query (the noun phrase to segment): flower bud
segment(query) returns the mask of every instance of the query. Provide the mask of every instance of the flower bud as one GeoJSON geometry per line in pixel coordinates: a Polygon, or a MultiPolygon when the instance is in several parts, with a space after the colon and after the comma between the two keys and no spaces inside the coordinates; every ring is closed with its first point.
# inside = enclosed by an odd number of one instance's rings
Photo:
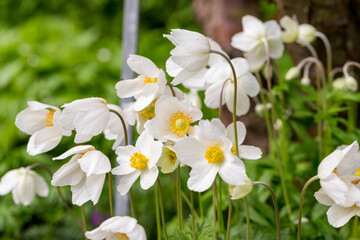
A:
{"type": "Polygon", "coordinates": [[[333,81],[332,85],[334,89],[338,90],[345,89],[346,87],[346,83],[344,78],[342,77],[340,78],[338,78],[333,81]]]}
{"type": "Polygon", "coordinates": [[[298,37],[297,41],[301,44],[305,44],[313,42],[316,37],[316,30],[312,25],[308,24],[301,24],[298,29],[298,37]]]}
{"type": "Polygon", "coordinates": [[[311,81],[309,77],[303,77],[301,80],[301,84],[308,86],[311,84],[311,81]]]}
{"type": "Polygon", "coordinates": [[[295,78],[299,76],[300,72],[300,69],[296,66],[291,68],[290,68],[287,72],[285,76],[286,81],[287,80],[290,80],[295,78]]]}
{"type": "Polygon", "coordinates": [[[233,185],[229,185],[229,190],[231,197],[231,199],[235,200],[238,199],[242,198],[246,196],[251,192],[253,188],[253,184],[250,178],[248,178],[243,185],[239,185],[237,186],[233,185]]]}
{"type": "Polygon", "coordinates": [[[345,79],[345,84],[347,89],[354,92],[357,91],[358,87],[358,83],[357,83],[356,79],[350,76],[346,76],[345,79]]]}

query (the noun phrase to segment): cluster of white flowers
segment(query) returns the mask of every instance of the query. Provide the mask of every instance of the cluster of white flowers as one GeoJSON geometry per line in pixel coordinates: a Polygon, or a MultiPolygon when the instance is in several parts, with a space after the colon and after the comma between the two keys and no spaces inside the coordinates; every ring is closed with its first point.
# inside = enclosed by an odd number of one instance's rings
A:
{"type": "Polygon", "coordinates": [[[321,188],[315,195],[316,199],[321,203],[330,207],[327,213],[328,219],[330,224],[335,227],[340,227],[347,223],[353,216],[360,216],[360,155],[358,143],[356,141],[347,147],[340,147],[325,158],[320,164],[318,170],[318,176],[320,180],[321,188]]]}
{"type": "MultiPolygon", "coordinates": [[[[296,20],[286,17],[281,20],[281,25],[285,28],[285,32],[281,33],[281,27],[274,21],[262,22],[254,17],[246,15],[243,19],[243,31],[234,35],[232,39],[232,46],[245,52],[245,58],[230,59],[217,43],[199,33],[178,29],[173,29],[170,35],[165,35],[175,46],[166,64],[167,73],[174,78],[171,84],[176,85],[181,83],[190,90],[190,94],[185,94],[177,88],[168,83],[164,71],[160,69],[150,60],[142,56],[130,55],[127,61],[129,67],[139,75],[134,79],[120,80],[115,87],[119,98],[133,97],[135,101],[122,109],[116,105],[108,104],[105,99],[95,97],[77,100],[62,106],[63,109],[33,101],[28,103],[29,107],[18,114],[15,123],[18,128],[31,136],[27,148],[29,154],[34,155],[50,151],[59,144],[63,136],[69,136],[75,131],[74,143],[78,144],[90,141],[92,137],[103,133],[107,139],[115,140],[113,147],[117,156],[118,167],[112,168],[109,158],[90,145],[79,145],[52,159],[57,160],[72,156],[68,163],[64,164],[53,176],[51,184],[55,186],[71,186],[73,204],[80,206],[89,201],[96,204],[99,200],[107,172],[122,176],[117,189],[122,196],[128,192],[139,177],[141,189],[147,189],[154,185],[158,177],[158,166],[164,174],[170,173],[180,166],[187,166],[191,168],[187,185],[191,191],[205,192],[214,182],[217,175],[228,184],[233,199],[242,198],[252,190],[252,181],[248,178],[243,160],[247,159],[252,160],[261,158],[262,152],[258,147],[243,145],[246,134],[245,125],[238,121],[226,127],[220,119],[202,120],[201,106],[197,91],[201,90],[205,92],[204,104],[211,108],[220,108],[225,104],[230,112],[236,111],[237,116],[245,115],[250,109],[250,98],[258,95],[261,88],[251,71],[259,70],[263,65],[267,57],[278,58],[282,56],[284,48],[283,42],[298,42],[303,45],[312,42],[316,31],[312,26],[303,24],[299,26],[296,20]],[[136,125],[139,136],[135,145],[119,146],[124,138],[127,125],[136,125]],[[234,69],[230,68],[229,61],[234,69]]],[[[315,195],[319,201],[332,206],[328,213],[330,223],[335,226],[342,226],[352,215],[359,215],[360,209],[359,169],[360,161],[357,142],[342,150],[337,150],[323,161],[319,167],[319,173],[322,189],[315,195]]],[[[27,168],[7,172],[0,182],[0,194],[4,195],[12,191],[15,203],[29,204],[36,194],[45,197],[48,193],[47,185],[39,175],[27,168]]],[[[144,230],[135,219],[127,217],[113,217],[102,223],[98,229],[85,233],[89,239],[146,239],[144,230]]],[[[299,68],[293,68],[286,78],[293,78],[300,74],[299,68]]],[[[261,111],[267,111],[269,106],[263,107],[261,111]]]]}

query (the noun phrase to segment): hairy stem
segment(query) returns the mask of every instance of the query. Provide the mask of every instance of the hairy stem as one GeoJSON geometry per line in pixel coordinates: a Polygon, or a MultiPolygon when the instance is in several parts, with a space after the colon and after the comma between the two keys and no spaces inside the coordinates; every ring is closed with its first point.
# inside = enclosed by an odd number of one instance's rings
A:
{"type": "Polygon", "coordinates": [[[157,178],[157,182],[159,193],[160,206],[161,218],[163,229],[165,237],[166,240],[168,240],[168,236],[167,234],[165,218],[164,211],[163,200],[161,184],[159,178],[157,178]]]}

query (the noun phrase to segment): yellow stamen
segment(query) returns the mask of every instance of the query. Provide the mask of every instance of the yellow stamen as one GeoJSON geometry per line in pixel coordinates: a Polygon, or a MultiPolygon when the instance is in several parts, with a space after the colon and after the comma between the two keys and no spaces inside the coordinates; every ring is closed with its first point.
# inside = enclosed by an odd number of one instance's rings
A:
{"type": "Polygon", "coordinates": [[[124,233],[118,233],[117,236],[118,239],[121,240],[130,240],[130,238],[124,233]]]}
{"type": "Polygon", "coordinates": [[[155,104],[157,100],[156,98],[154,101],[152,101],[149,105],[139,112],[142,117],[147,119],[151,119],[155,117],[155,104]]]}
{"type": "Polygon", "coordinates": [[[100,104],[101,103],[105,105],[107,105],[107,102],[104,100],[100,100],[100,104]]]}
{"type": "Polygon", "coordinates": [[[148,160],[148,158],[139,152],[135,152],[130,158],[130,166],[137,169],[141,170],[145,168],[147,164],[148,160]]]}
{"type": "Polygon", "coordinates": [[[144,82],[145,85],[151,83],[157,83],[158,82],[157,78],[150,78],[146,76],[145,75],[144,82]]]}
{"type": "Polygon", "coordinates": [[[354,176],[359,177],[360,177],[360,168],[358,168],[354,176]]]}
{"type": "Polygon", "coordinates": [[[53,126],[53,117],[56,110],[53,109],[49,111],[46,118],[46,127],[53,126]]]}
{"type": "Polygon", "coordinates": [[[206,151],[205,153],[205,157],[208,161],[208,163],[212,163],[215,164],[219,163],[224,160],[224,157],[223,152],[219,147],[215,146],[208,146],[206,151]]]}
{"type": "Polygon", "coordinates": [[[192,122],[192,118],[180,111],[179,111],[175,113],[169,118],[169,128],[175,133],[180,136],[182,136],[189,131],[190,127],[190,123],[192,122]]]}
{"type": "Polygon", "coordinates": [[[336,167],[333,171],[333,174],[334,172],[337,176],[338,172],[336,167]]]}
{"type": "Polygon", "coordinates": [[[177,159],[176,153],[173,151],[169,149],[169,154],[168,152],[169,159],[172,164],[176,164],[175,163],[177,159]]]}
{"type": "Polygon", "coordinates": [[[80,158],[87,153],[96,149],[88,149],[82,152],[80,152],[80,158]]]}
{"type": "Polygon", "coordinates": [[[356,185],[360,182],[360,179],[357,179],[350,182],[353,184],[356,185]]]}

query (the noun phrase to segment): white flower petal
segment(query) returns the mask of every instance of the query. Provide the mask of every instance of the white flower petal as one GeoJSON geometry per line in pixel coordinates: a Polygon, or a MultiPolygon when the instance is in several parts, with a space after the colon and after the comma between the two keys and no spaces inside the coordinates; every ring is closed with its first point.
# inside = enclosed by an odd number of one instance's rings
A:
{"type": "Polygon", "coordinates": [[[96,149],[91,145],[78,145],[80,146],[76,146],[70,149],[64,153],[57,157],[54,157],[53,160],[64,159],[68,157],[69,156],[73,155],[77,153],[83,152],[89,150],[91,150],[96,149]]]}
{"type": "Polygon", "coordinates": [[[54,186],[58,186],[75,185],[79,183],[82,178],[85,174],[84,173],[80,168],[80,166],[78,162],[77,161],[77,156],[74,156],[69,162],[65,164],[54,173],[53,176],[51,183],[54,186]]]}
{"type": "Polygon", "coordinates": [[[87,152],[81,157],[77,160],[80,165],[81,169],[85,172],[87,176],[89,176],[93,174],[103,174],[109,172],[111,169],[110,161],[109,161],[108,157],[101,152],[97,150],[93,150],[87,152]]]}
{"type": "Polygon", "coordinates": [[[350,207],[346,208],[335,204],[331,206],[327,212],[328,219],[331,226],[336,227],[336,228],[341,227],[347,223],[353,216],[358,215],[359,215],[359,211],[357,207],[350,207]]]}
{"type": "Polygon", "coordinates": [[[264,23],[265,29],[266,29],[267,39],[279,39],[280,41],[281,29],[278,23],[274,20],[271,20],[264,23]]]}
{"type": "Polygon", "coordinates": [[[141,93],[144,86],[144,82],[143,78],[139,77],[132,79],[120,80],[115,86],[116,91],[117,89],[117,95],[121,98],[125,98],[135,96],[140,93],[141,93]]]}
{"type": "Polygon", "coordinates": [[[256,39],[256,38],[253,37],[244,32],[242,32],[235,34],[232,38],[231,42],[231,46],[242,51],[247,52],[248,52],[254,49],[259,43],[256,39]]]}
{"type": "MultiPolygon", "coordinates": [[[[246,134],[246,128],[244,124],[242,122],[238,121],[236,122],[238,142],[239,145],[242,144],[245,138],[246,134]]],[[[226,136],[234,143],[235,143],[234,126],[234,125],[232,122],[226,129],[226,136]]],[[[240,147],[239,150],[240,152],[240,147]]]]}
{"type": "Polygon", "coordinates": [[[329,197],[333,199],[337,204],[343,204],[347,201],[345,195],[348,190],[348,188],[346,184],[333,173],[331,173],[325,180],[320,179],[320,184],[323,189],[329,197]]]}
{"type": "Polygon", "coordinates": [[[16,115],[15,124],[19,129],[27,134],[31,135],[40,130],[46,127],[46,121],[49,110],[45,109],[38,110],[36,111],[32,110],[28,108],[16,115]]]}
{"type": "Polygon", "coordinates": [[[325,191],[321,188],[319,191],[315,192],[315,194],[314,195],[318,202],[324,205],[329,206],[333,205],[334,203],[334,201],[327,195],[325,191]]]}
{"type": "Polygon", "coordinates": [[[239,145],[239,157],[242,159],[255,160],[261,158],[262,154],[262,152],[260,148],[252,146],[245,145],[241,145],[240,147],[239,145]]]}
{"type": "Polygon", "coordinates": [[[208,164],[204,157],[206,149],[206,146],[202,144],[201,143],[200,141],[192,137],[188,137],[188,138],[183,139],[175,143],[174,148],[178,158],[180,162],[189,166],[193,168],[195,167],[198,168],[206,167],[208,164]],[[205,161],[200,161],[200,159],[202,159],[205,161]]]}
{"type": "Polygon", "coordinates": [[[60,142],[62,138],[62,136],[56,127],[52,126],[48,127],[46,127],[34,133],[30,138],[27,146],[27,150],[28,154],[33,156],[42,153],[47,152],[51,150],[57,146],[60,142]]]}
{"type": "Polygon", "coordinates": [[[342,159],[342,154],[341,150],[336,150],[334,151],[322,160],[318,168],[318,175],[320,179],[324,179],[328,177],[334,170],[340,162],[342,159]]]}
{"type": "Polygon", "coordinates": [[[268,40],[269,49],[270,53],[270,57],[276,59],[280,58],[283,54],[284,50],[284,46],[283,42],[279,39],[274,39],[276,40],[268,40]]]}
{"type": "MultiPolygon", "coordinates": [[[[236,114],[237,116],[241,116],[246,114],[249,110],[250,106],[250,102],[249,98],[244,91],[244,90],[238,87],[237,90],[237,95],[236,114]]],[[[233,112],[234,102],[234,84],[230,84],[226,86],[225,91],[225,100],[227,107],[230,112],[233,112]]]]}
{"type": "Polygon", "coordinates": [[[219,176],[227,183],[233,185],[243,185],[248,177],[247,177],[244,164],[240,159],[235,156],[231,154],[227,155],[229,156],[226,156],[227,159],[220,163],[219,176]],[[230,161],[229,158],[230,158],[234,159],[230,161]]]}
{"type": "Polygon", "coordinates": [[[0,195],[5,195],[7,194],[14,189],[14,188],[18,183],[19,177],[19,173],[20,173],[18,169],[13,169],[8,172],[1,178],[0,185],[0,195]]]}
{"type": "Polygon", "coordinates": [[[35,172],[34,173],[33,177],[35,185],[35,189],[36,193],[40,196],[45,197],[48,195],[49,191],[48,185],[45,181],[44,178],[35,172]]]}
{"type": "MultiPolygon", "coordinates": [[[[20,178],[17,186],[14,191],[15,191],[18,193],[16,194],[19,198],[21,203],[26,206],[30,204],[33,200],[35,196],[35,184],[34,180],[30,174],[26,172],[20,177],[20,178]]],[[[30,170],[25,170],[28,171],[30,170]]]]}
{"type": "Polygon", "coordinates": [[[243,75],[241,75],[238,79],[238,86],[239,88],[243,88],[247,95],[251,96],[249,97],[254,97],[259,94],[260,88],[259,84],[255,76],[248,72],[243,75]]]}
{"type": "Polygon", "coordinates": [[[119,185],[118,183],[117,189],[122,196],[126,194],[127,194],[131,187],[140,175],[140,171],[135,171],[131,173],[122,177],[120,180],[119,185]]]}
{"type": "Polygon", "coordinates": [[[74,142],[77,144],[79,144],[90,141],[94,135],[92,134],[84,134],[76,133],[75,135],[74,142]]]}
{"type": "Polygon", "coordinates": [[[259,36],[261,36],[265,35],[266,31],[264,23],[255,17],[253,16],[247,15],[242,18],[242,23],[244,32],[248,35],[253,37],[256,38],[259,36]]]}
{"type": "Polygon", "coordinates": [[[252,71],[256,71],[260,69],[263,65],[266,59],[266,55],[265,48],[264,44],[261,42],[257,47],[250,51],[244,54],[248,61],[250,66],[250,70],[252,71]]]}
{"type": "Polygon", "coordinates": [[[141,171],[140,178],[140,186],[145,190],[151,187],[155,182],[158,176],[158,170],[157,166],[155,166],[151,168],[152,169],[146,168],[141,171]]]}
{"type": "Polygon", "coordinates": [[[149,76],[147,77],[154,78],[158,76],[158,74],[159,70],[155,64],[150,60],[149,59],[139,55],[135,55],[131,54],[127,60],[127,63],[130,68],[135,72],[139,74],[149,76]]]}
{"type": "Polygon", "coordinates": [[[187,185],[190,190],[198,192],[202,192],[208,189],[212,185],[219,170],[219,166],[216,164],[206,164],[209,165],[205,168],[193,168],[190,172],[190,176],[188,180],[187,185]]]}

